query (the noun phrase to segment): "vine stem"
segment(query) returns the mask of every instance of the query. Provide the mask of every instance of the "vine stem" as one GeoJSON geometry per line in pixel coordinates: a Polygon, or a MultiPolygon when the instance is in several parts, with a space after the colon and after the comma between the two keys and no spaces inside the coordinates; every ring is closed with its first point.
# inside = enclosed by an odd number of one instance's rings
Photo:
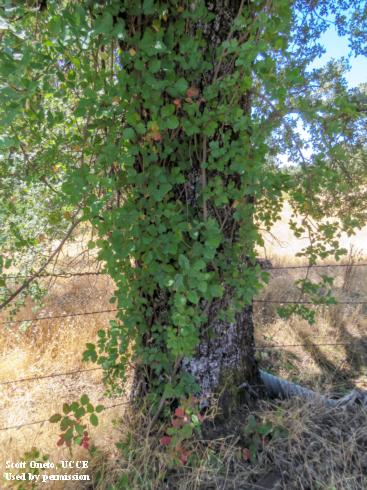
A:
{"type": "Polygon", "coordinates": [[[202,163],[201,170],[201,180],[203,196],[203,216],[205,221],[207,220],[208,216],[207,204],[205,194],[205,190],[207,185],[207,181],[206,168],[205,168],[207,160],[207,140],[206,136],[204,136],[203,143],[202,163]]]}
{"type": "MultiPolygon", "coordinates": [[[[148,437],[150,433],[154,425],[155,425],[162,410],[165,402],[166,400],[166,395],[164,391],[159,402],[157,410],[155,414],[150,422],[148,426],[147,433],[148,437]]],[[[170,384],[172,382],[176,374],[180,364],[182,360],[182,357],[180,357],[176,359],[172,373],[169,379],[170,384]]]]}
{"type": "MultiPolygon", "coordinates": [[[[213,83],[217,80],[224,57],[227,55],[227,51],[228,50],[224,49],[221,54],[218,63],[215,68],[213,76],[213,80],[212,83],[213,83]]],[[[236,18],[236,19],[241,15],[243,8],[244,4],[244,0],[241,0],[241,1],[236,18]]],[[[226,41],[227,42],[229,42],[232,38],[233,34],[233,30],[231,29],[228,34],[226,41]]]]}

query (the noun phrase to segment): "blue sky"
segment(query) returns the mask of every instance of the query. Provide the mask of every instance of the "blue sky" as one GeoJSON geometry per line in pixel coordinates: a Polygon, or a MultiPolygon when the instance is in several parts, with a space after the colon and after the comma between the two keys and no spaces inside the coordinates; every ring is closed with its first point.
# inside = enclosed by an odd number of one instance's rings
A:
{"type": "MultiPolygon", "coordinates": [[[[334,27],[332,25],[323,35],[320,40],[321,44],[325,46],[326,52],[313,66],[316,67],[323,66],[328,61],[333,58],[340,58],[341,56],[348,57],[349,53],[348,39],[344,37],[339,37],[334,27]]],[[[354,57],[353,55],[350,60],[351,69],[346,76],[349,86],[353,87],[361,83],[367,82],[367,58],[363,56],[354,57]]]]}
{"type": "MultiPolygon", "coordinates": [[[[311,64],[310,68],[316,68],[324,66],[328,61],[342,57],[349,58],[350,70],[345,77],[348,83],[349,87],[354,87],[367,82],[367,58],[363,56],[351,56],[347,38],[338,36],[335,28],[331,25],[329,29],[321,36],[320,43],[325,47],[325,54],[317,60],[311,64]]],[[[308,140],[309,135],[308,131],[303,128],[301,124],[299,124],[298,129],[299,134],[303,137],[305,141],[308,140]]],[[[289,165],[290,161],[288,156],[284,154],[279,156],[279,159],[282,165],[289,165]]],[[[303,148],[303,154],[307,159],[312,153],[312,148],[303,148]]]]}

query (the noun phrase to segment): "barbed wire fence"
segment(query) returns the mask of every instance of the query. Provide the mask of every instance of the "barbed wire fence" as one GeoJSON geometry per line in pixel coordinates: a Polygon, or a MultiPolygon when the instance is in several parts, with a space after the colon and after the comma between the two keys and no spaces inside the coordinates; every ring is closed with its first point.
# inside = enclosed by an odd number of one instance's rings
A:
{"type": "MultiPolygon", "coordinates": [[[[87,372],[102,371],[104,367],[93,367],[95,368],[78,369],[70,371],[53,373],[8,380],[0,382],[0,386],[5,386],[29,382],[34,382],[50,378],[65,377],[73,377],[87,372]]],[[[32,322],[67,318],[110,313],[116,313],[118,308],[106,309],[71,313],[60,315],[51,315],[22,319],[12,319],[0,322],[1,324],[32,322]]],[[[262,270],[269,272],[273,271],[282,270],[332,268],[350,268],[367,267],[367,263],[350,263],[348,264],[314,264],[262,267],[262,270]]],[[[340,301],[329,303],[316,303],[312,301],[254,299],[252,303],[265,304],[275,304],[279,305],[288,304],[295,304],[320,306],[351,305],[367,305],[367,300],[359,301],[340,301]]],[[[351,346],[355,342],[350,341],[346,342],[322,342],[318,343],[310,342],[286,344],[275,344],[258,346],[254,347],[256,351],[276,350],[297,347],[346,346],[351,346]]],[[[39,275],[38,278],[45,278],[49,277],[70,279],[69,278],[86,276],[107,275],[104,271],[91,271],[50,273],[46,272],[39,275]]],[[[50,419],[43,419],[10,426],[0,427],[0,431],[17,430],[23,427],[47,423],[50,419]]],[[[104,407],[105,410],[132,404],[134,400],[128,400],[104,407]]],[[[32,275],[1,275],[6,279],[29,279],[32,275]]]]}
{"type": "MultiPolygon", "coordinates": [[[[43,420],[39,420],[25,423],[21,424],[18,424],[11,426],[4,427],[0,427],[0,431],[5,431],[13,429],[17,429],[17,430],[23,427],[35,425],[40,425],[46,423],[51,423],[49,419],[41,419],[43,420]]],[[[108,410],[116,407],[129,405],[133,403],[132,401],[124,401],[124,402],[113,404],[103,408],[105,409],[103,410],[108,410]]]]}
{"type": "MultiPolygon", "coordinates": [[[[344,264],[311,264],[291,265],[262,267],[262,270],[269,272],[277,270],[311,269],[330,268],[344,268],[351,267],[355,268],[362,267],[367,267],[367,263],[350,263],[344,264]]],[[[38,275],[37,277],[47,277],[66,278],[87,276],[100,275],[107,275],[107,273],[102,270],[97,270],[93,271],[67,272],[46,272],[38,275]]],[[[10,275],[4,274],[1,276],[5,279],[20,279],[18,278],[27,279],[34,276],[30,275],[32,274],[26,275],[19,274],[15,275],[10,275]]]]}

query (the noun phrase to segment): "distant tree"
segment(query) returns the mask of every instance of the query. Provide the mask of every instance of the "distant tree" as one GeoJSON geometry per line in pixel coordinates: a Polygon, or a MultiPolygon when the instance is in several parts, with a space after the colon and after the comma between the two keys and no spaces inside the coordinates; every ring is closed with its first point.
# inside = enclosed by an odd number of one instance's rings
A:
{"type": "Polygon", "coordinates": [[[100,331],[98,345],[89,344],[84,358],[101,363],[112,386],[123,381],[127,360],[136,363],[142,392],[152,394],[154,402],[200,390],[207,394],[225,387],[224,405],[229,408],[238,401],[238,386],[244,381],[258,385],[259,375],[255,359],[251,302],[267,277],[256,261],[256,246],[262,245],[261,230],[277,222],[286,195],[302,225],[290,222],[296,234],[309,233],[310,243],[304,253],[311,264],[321,258],[341,256],[337,236],[342,229],[351,232],[366,220],[356,204],[350,217],[345,212],[345,195],[359,200],[366,181],[360,165],[349,165],[350,154],[364,156],[365,120],[360,97],[348,90],[342,63],[332,62],[321,70],[308,67],[323,52],[318,40],[332,20],[341,34],[349,36],[355,53],[366,53],[366,13],[363,1],[249,0],[221,1],[138,1],[109,0],[79,1],[3,2],[0,29],[2,47],[0,56],[1,176],[8,176],[16,169],[19,180],[59,187],[64,201],[97,230],[99,238],[88,246],[99,248],[99,255],[117,288],[112,300],[119,309],[118,318],[107,331],[100,331]],[[280,163],[285,154],[298,171],[291,171],[280,163]],[[301,126],[307,134],[308,143],[300,132],[301,126]]]}

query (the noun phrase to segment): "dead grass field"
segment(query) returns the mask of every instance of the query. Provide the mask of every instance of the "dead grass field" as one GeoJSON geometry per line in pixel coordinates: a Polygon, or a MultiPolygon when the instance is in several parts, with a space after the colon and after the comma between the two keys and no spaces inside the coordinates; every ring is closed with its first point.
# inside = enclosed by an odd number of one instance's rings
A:
{"type": "MultiPolygon", "coordinates": [[[[295,316],[285,320],[278,317],[277,310],[280,305],[271,303],[257,303],[254,308],[256,331],[256,344],[259,349],[258,356],[261,366],[287,379],[301,383],[311,388],[331,394],[340,394],[354,387],[367,389],[367,304],[341,304],[316,307],[316,323],[310,326],[307,321],[295,316]],[[343,342],[347,345],[311,345],[314,344],[334,344],[343,342]],[[279,345],[280,348],[264,349],[269,345],[279,345]]],[[[262,290],[257,299],[268,301],[292,301],[305,300],[296,289],[294,285],[297,280],[305,278],[318,282],[326,275],[333,278],[332,292],[338,302],[360,302],[367,301],[367,266],[358,266],[358,264],[367,264],[367,226],[350,237],[342,236],[341,245],[349,251],[339,263],[328,260],[320,263],[331,267],[309,269],[305,268],[287,269],[276,269],[277,267],[298,266],[305,263],[304,258],[295,256],[307,243],[304,239],[295,239],[287,223],[291,213],[289,206],[286,202],[281,219],[269,233],[264,233],[265,247],[259,254],[270,260],[274,269],[269,271],[270,275],[269,284],[262,290]],[[341,263],[348,264],[348,267],[332,267],[341,263]]]]}
{"type": "MultiPolygon", "coordinates": [[[[81,361],[86,342],[95,342],[98,330],[107,326],[110,319],[114,319],[114,313],[104,313],[94,315],[70,317],[26,323],[26,331],[21,331],[24,324],[5,324],[5,332],[0,338],[0,384],[10,380],[81,370],[96,367],[81,361]]],[[[60,412],[63,403],[78,399],[82,393],[87,393],[93,404],[102,404],[106,407],[121,401],[121,399],[106,399],[100,370],[71,375],[27,381],[21,383],[1,385],[0,413],[1,427],[9,427],[49,418],[53,413],[60,412]]],[[[113,282],[107,277],[102,275],[94,276],[81,276],[83,277],[42,279],[47,290],[43,307],[35,312],[29,301],[20,311],[15,318],[20,320],[37,317],[66,315],[75,313],[113,309],[109,301],[113,291],[113,282]]],[[[43,454],[48,454],[51,461],[57,462],[62,459],[86,459],[87,453],[83,448],[71,458],[67,449],[56,448],[57,436],[57,427],[47,422],[0,432],[0,456],[1,466],[8,460],[17,461],[33,447],[37,447],[43,454]]],[[[113,459],[117,453],[115,446],[119,436],[119,430],[112,425],[113,420],[121,417],[124,407],[117,407],[100,414],[100,425],[92,430],[92,440],[113,459]]],[[[89,255],[80,255],[85,244],[71,243],[59,258],[56,270],[71,272],[96,270],[97,265],[89,255]]],[[[48,488],[78,488],[77,483],[48,483],[48,488]]],[[[3,314],[1,320],[7,319],[3,314]]],[[[80,488],[84,488],[82,481],[80,488]]]]}
{"type": "MultiPolygon", "coordinates": [[[[288,442],[275,442],[262,450],[259,462],[250,467],[248,462],[237,458],[235,436],[226,435],[211,443],[202,454],[202,463],[181,478],[171,480],[166,488],[152,482],[148,487],[141,483],[130,488],[228,489],[247,488],[238,486],[239,482],[255,481],[258,476],[275,467],[280,471],[294,471],[292,464],[298,460],[298,471],[310,486],[300,486],[299,480],[290,478],[293,486],[280,487],[286,489],[295,488],[361,489],[360,480],[352,480],[353,460],[359,472],[365,463],[358,448],[358,423],[365,415],[356,415],[347,440],[344,432],[338,432],[337,440],[343,445],[343,452],[337,454],[330,432],[337,431],[340,424],[350,423],[343,415],[334,415],[334,426],[320,407],[318,420],[314,409],[292,402],[279,404],[288,432],[293,435],[288,442]],[[334,458],[339,470],[322,472],[315,461],[311,469],[306,457],[308,444],[320,445],[319,454],[334,458]],[[223,480],[223,465],[236,474],[236,479],[223,480]],[[320,486],[312,486],[316,471],[320,472],[320,486]],[[325,431],[321,433],[319,420],[323,420],[325,431]],[[217,456],[213,456],[212,447],[219,448],[217,456]]],[[[258,303],[255,308],[256,337],[260,365],[269,371],[317,390],[340,395],[354,386],[367,389],[367,310],[365,305],[352,306],[342,305],[319,307],[315,324],[311,326],[295,316],[287,320],[279,319],[276,312],[277,305],[258,303]],[[346,345],[315,346],[310,344],[347,342],[346,345]],[[287,345],[281,348],[266,349],[270,345],[287,345]],[[302,346],[286,347],[291,344],[302,344],[302,346]]],[[[0,338],[0,383],[15,379],[93,367],[81,362],[85,343],[94,341],[97,331],[107,325],[114,313],[103,314],[33,322],[27,325],[26,331],[20,331],[19,324],[5,325],[5,332],[0,338]]],[[[64,401],[71,401],[86,392],[93,403],[113,404],[124,399],[105,399],[100,370],[72,376],[51,378],[14,384],[1,385],[0,412],[1,428],[44,419],[59,410],[64,401]]],[[[113,291],[113,284],[106,276],[80,276],[72,279],[53,279],[45,285],[47,293],[43,308],[33,312],[30,302],[17,314],[17,320],[38,316],[53,316],[113,308],[109,301],[113,291]]],[[[15,461],[34,446],[53,460],[69,459],[68,451],[56,447],[57,433],[53,424],[45,423],[0,432],[0,459],[2,463],[8,460],[15,461]]],[[[92,464],[106,469],[106,483],[97,487],[105,490],[108,481],[113,481],[113,474],[130,473],[132,462],[121,456],[114,444],[122,437],[123,423],[113,424],[114,420],[133,416],[121,406],[101,414],[99,427],[92,430],[93,440],[101,451],[92,464]]],[[[290,212],[286,206],[283,220],[266,237],[265,257],[272,261],[273,266],[296,265],[304,262],[294,256],[305,243],[293,239],[285,222],[290,212]]],[[[367,267],[332,269],[314,270],[308,276],[316,279],[318,274],[325,273],[335,276],[334,289],[336,297],[345,301],[367,300],[367,267]]],[[[288,271],[272,270],[270,284],[263,290],[258,299],[282,301],[299,298],[294,290],[294,281],[306,273],[302,268],[288,271]]],[[[68,246],[59,258],[58,267],[69,272],[95,269],[97,265],[92,256],[82,253],[86,243],[81,242],[68,246]]],[[[367,228],[343,244],[348,248],[353,245],[351,262],[366,261],[367,228]]],[[[161,472],[165,466],[160,447],[153,449],[145,442],[139,450],[146,471],[150,463],[161,472]]],[[[51,489],[86,488],[84,483],[63,483],[47,486],[51,489]]],[[[264,405],[258,408],[259,418],[275,417],[273,408],[264,405]]],[[[133,469],[142,483],[141,466],[133,469]]],[[[83,460],[86,451],[79,450],[83,460]]],[[[72,459],[79,458],[76,452],[72,459]]]]}

